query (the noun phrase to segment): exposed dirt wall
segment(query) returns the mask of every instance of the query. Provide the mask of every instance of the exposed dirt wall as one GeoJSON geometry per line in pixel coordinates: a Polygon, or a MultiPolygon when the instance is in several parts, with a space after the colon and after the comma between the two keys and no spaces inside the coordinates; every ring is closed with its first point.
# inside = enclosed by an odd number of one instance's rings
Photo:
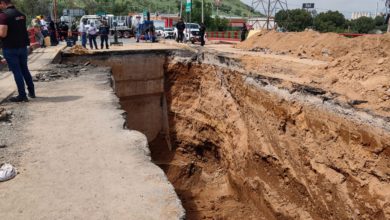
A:
{"type": "Polygon", "coordinates": [[[293,92],[283,89],[282,82],[265,77],[247,75],[222,66],[196,62],[172,60],[166,67],[166,91],[169,108],[170,127],[173,144],[176,148],[175,152],[169,154],[157,146],[165,141],[157,141],[151,144],[154,160],[163,167],[186,207],[188,219],[383,219],[390,218],[390,193],[389,180],[390,134],[385,122],[361,112],[334,106],[315,93],[293,92]]]}

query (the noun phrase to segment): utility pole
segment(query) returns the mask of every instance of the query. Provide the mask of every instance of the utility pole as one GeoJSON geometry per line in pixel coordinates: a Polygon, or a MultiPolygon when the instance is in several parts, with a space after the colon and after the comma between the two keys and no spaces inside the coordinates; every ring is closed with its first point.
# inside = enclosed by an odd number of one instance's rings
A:
{"type": "Polygon", "coordinates": [[[388,27],[387,32],[390,33],[390,21],[389,16],[390,16],[389,12],[390,6],[390,0],[386,0],[385,7],[386,5],[386,12],[387,16],[386,14],[387,17],[386,17],[388,20],[388,27]]]}
{"type": "Polygon", "coordinates": [[[201,4],[202,2],[202,23],[204,23],[204,0],[202,0],[201,4]]]}
{"type": "Polygon", "coordinates": [[[271,10],[271,0],[268,0],[268,5],[267,14],[268,12],[267,17],[267,23],[266,21],[267,26],[267,30],[271,29],[269,27],[271,13],[270,8],[271,10]]]}
{"type": "Polygon", "coordinates": [[[57,0],[54,0],[53,3],[53,8],[54,22],[57,22],[57,0]]]}
{"type": "Polygon", "coordinates": [[[215,0],[214,5],[215,3],[216,9],[216,16],[219,16],[219,8],[221,5],[221,1],[223,0],[215,0]]]}
{"type": "MultiPolygon", "coordinates": [[[[287,0],[252,0],[252,6],[253,10],[258,11],[265,15],[266,17],[266,22],[263,26],[263,28],[267,27],[267,30],[271,29],[271,17],[274,21],[274,16],[277,12],[277,6],[278,8],[280,5],[281,10],[287,10],[288,8],[287,0]]],[[[259,21],[255,21],[253,25],[254,27],[254,24],[258,22],[259,21]]]]}
{"type": "Polygon", "coordinates": [[[179,17],[182,18],[182,12],[183,4],[183,0],[180,0],[180,6],[179,17]]]}

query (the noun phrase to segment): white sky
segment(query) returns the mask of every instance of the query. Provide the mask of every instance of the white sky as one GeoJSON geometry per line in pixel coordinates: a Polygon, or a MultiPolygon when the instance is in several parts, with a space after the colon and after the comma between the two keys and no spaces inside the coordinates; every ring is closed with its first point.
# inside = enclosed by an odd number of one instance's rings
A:
{"type": "MultiPolygon", "coordinates": [[[[377,9],[377,3],[379,3],[379,12],[384,10],[385,0],[286,0],[290,9],[297,8],[301,8],[303,3],[315,3],[315,7],[316,7],[318,12],[330,10],[337,10],[343,13],[346,17],[350,17],[353,12],[358,12],[362,11],[375,13],[377,9]]],[[[251,5],[252,0],[240,0],[242,1],[250,5],[251,5]]]]}

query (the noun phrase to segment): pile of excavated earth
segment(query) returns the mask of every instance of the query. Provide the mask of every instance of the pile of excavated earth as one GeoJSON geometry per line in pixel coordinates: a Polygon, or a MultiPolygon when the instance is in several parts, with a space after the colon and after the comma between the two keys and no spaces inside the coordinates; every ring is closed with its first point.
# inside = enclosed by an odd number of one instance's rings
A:
{"type": "Polygon", "coordinates": [[[273,32],[261,33],[235,46],[236,48],[213,46],[216,54],[206,50],[186,60],[177,55],[170,58],[165,66],[166,92],[169,109],[170,135],[175,151],[164,151],[165,138],[155,139],[151,144],[152,157],[164,170],[182,201],[189,219],[390,219],[390,108],[389,35],[376,35],[350,39],[336,34],[322,34],[310,31],[302,33],[279,33],[273,32]]]}
{"type": "Polygon", "coordinates": [[[309,84],[343,96],[338,98],[353,105],[369,110],[378,115],[390,118],[390,34],[380,35],[370,35],[353,38],[349,38],[333,33],[323,34],[312,31],[308,31],[301,33],[281,33],[270,31],[272,32],[262,32],[237,45],[236,47],[248,51],[253,51],[271,54],[299,58],[297,59],[308,60],[307,63],[311,60],[317,60],[324,61],[323,65],[310,66],[293,63],[285,59],[280,62],[264,59],[260,63],[252,57],[244,57],[243,62],[251,69],[264,72],[277,77],[288,78],[294,81],[301,83],[309,84]]]}

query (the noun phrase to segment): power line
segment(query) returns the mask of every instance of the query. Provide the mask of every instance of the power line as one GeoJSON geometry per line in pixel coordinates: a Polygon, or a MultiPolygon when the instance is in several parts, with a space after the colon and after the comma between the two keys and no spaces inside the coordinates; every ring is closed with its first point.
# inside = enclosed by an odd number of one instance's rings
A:
{"type": "Polygon", "coordinates": [[[270,27],[271,18],[273,18],[279,6],[281,9],[282,10],[287,10],[288,8],[287,0],[252,0],[252,8],[261,12],[265,15],[267,19],[265,25],[263,25],[267,27],[267,30],[269,30],[271,26],[270,27]]]}

